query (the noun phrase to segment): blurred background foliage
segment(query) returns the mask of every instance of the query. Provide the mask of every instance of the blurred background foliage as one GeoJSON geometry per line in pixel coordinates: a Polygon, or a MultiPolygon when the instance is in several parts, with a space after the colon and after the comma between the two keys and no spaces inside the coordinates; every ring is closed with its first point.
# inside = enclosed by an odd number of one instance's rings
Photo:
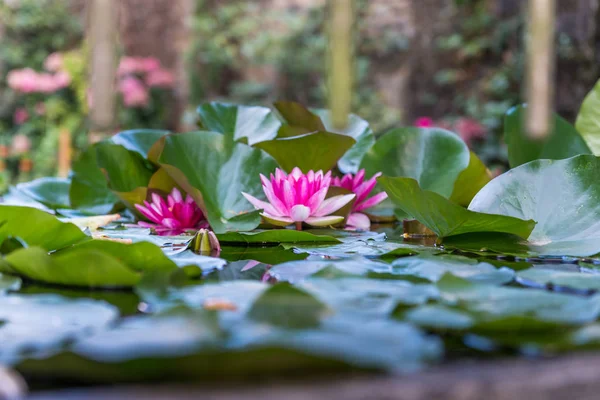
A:
{"type": "MultiPolygon", "coordinates": [[[[193,126],[195,105],[212,100],[267,105],[277,100],[294,100],[313,107],[326,107],[326,28],[328,21],[324,0],[148,0],[122,0],[121,61],[118,85],[119,107],[115,131],[131,128],[155,128],[188,129],[193,126]],[[185,30],[185,41],[175,40],[173,31],[185,30]],[[177,115],[185,109],[186,119],[177,115]]],[[[521,102],[524,57],[522,0],[356,0],[354,113],[368,120],[378,134],[394,126],[415,124],[417,120],[452,130],[461,136],[490,167],[502,169],[507,163],[501,136],[503,116],[508,108],[521,102]]],[[[84,29],[85,0],[0,0],[0,165],[4,183],[55,174],[58,138],[62,129],[70,133],[75,150],[87,144],[86,114],[89,101],[86,84],[84,29]],[[47,75],[47,59],[54,53],[62,54],[62,70],[70,77],[68,85],[52,92],[23,93],[10,88],[7,81],[10,71],[28,68],[47,75]]],[[[598,77],[598,0],[558,0],[556,109],[566,118],[573,119],[583,98],[598,77]]]]}

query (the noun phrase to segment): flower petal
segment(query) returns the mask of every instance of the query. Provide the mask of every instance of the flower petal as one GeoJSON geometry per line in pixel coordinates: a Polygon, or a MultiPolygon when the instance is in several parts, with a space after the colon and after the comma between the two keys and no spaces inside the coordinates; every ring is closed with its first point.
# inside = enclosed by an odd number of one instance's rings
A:
{"type": "Polygon", "coordinates": [[[290,213],[290,217],[296,222],[302,222],[309,218],[310,214],[311,211],[309,207],[299,204],[300,205],[295,205],[291,208],[290,213]]]}
{"type": "Polygon", "coordinates": [[[323,217],[312,217],[308,218],[305,222],[310,225],[319,227],[326,226],[334,225],[343,221],[344,217],[340,216],[325,216],[323,217]]]}
{"type": "Polygon", "coordinates": [[[356,194],[348,194],[346,195],[340,195],[328,198],[323,201],[319,207],[312,215],[316,217],[320,217],[328,215],[338,210],[347,204],[355,198],[356,194]]]}
{"type": "Polygon", "coordinates": [[[348,218],[346,223],[349,227],[350,226],[359,230],[368,230],[370,227],[370,220],[367,215],[360,213],[351,213],[348,218]]]}
{"type": "Polygon", "coordinates": [[[270,204],[277,210],[276,214],[281,215],[285,215],[288,213],[288,209],[282,200],[278,197],[274,191],[271,183],[265,177],[261,175],[261,179],[263,184],[263,190],[270,204]]]}
{"type": "Polygon", "coordinates": [[[291,218],[274,216],[266,213],[262,213],[260,214],[266,222],[272,225],[284,227],[289,225],[293,223],[294,222],[291,218]]]}
{"type": "Polygon", "coordinates": [[[314,213],[320,206],[323,202],[328,192],[329,187],[324,187],[319,190],[312,195],[305,204],[311,209],[311,213],[314,214],[314,213]]]}
{"type": "Polygon", "coordinates": [[[281,213],[277,210],[270,204],[261,200],[256,198],[248,193],[242,192],[242,195],[257,209],[261,209],[265,211],[267,213],[276,216],[282,216],[282,213],[281,213]]]}
{"type": "Polygon", "coordinates": [[[364,210],[372,207],[380,203],[388,197],[388,196],[386,192],[382,192],[375,195],[358,205],[354,207],[353,211],[357,211],[356,212],[364,210]]]}

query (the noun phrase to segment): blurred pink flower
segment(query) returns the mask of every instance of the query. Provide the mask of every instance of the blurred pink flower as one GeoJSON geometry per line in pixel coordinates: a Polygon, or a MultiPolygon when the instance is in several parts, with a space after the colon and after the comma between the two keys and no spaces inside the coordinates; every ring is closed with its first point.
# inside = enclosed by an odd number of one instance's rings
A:
{"type": "Polygon", "coordinates": [[[336,224],[344,220],[343,216],[330,215],[349,203],[357,195],[351,194],[334,196],[326,199],[331,181],[331,172],[324,173],[320,170],[316,172],[310,170],[307,174],[303,174],[296,166],[288,176],[281,169],[276,169],[275,176],[271,174],[269,179],[261,174],[260,176],[264,192],[269,202],[262,201],[249,194],[242,192],[243,196],[257,209],[263,209],[261,215],[268,223],[278,226],[287,226],[296,223],[296,228],[300,229],[303,222],[313,226],[327,226],[336,224]]]}
{"type": "Polygon", "coordinates": [[[56,72],[62,69],[63,65],[63,57],[61,53],[56,52],[49,55],[44,62],[44,68],[48,71],[52,72],[56,72]]]}
{"type": "Polygon", "coordinates": [[[14,90],[18,92],[25,93],[31,93],[36,91],[38,86],[38,75],[35,71],[30,68],[25,68],[23,69],[18,69],[9,71],[7,75],[7,82],[9,87],[14,90]]]}
{"type": "Polygon", "coordinates": [[[119,89],[123,95],[123,99],[125,106],[130,107],[143,107],[147,105],[149,101],[149,94],[147,89],[142,82],[138,79],[134,77],[130,76],[125,76],[119,83],[119,89]]]}
{"type": "Polygon", "coordinates": [[[153,57],[147,57],[143,58],[139,58],[138,61],[138,68],[139,72],[150,72],[155,71],[160,69],[161,67],[160,61],[157,58],[153,57]]]}
{"type": "Polygon", "coordinates": [[[356,200],[352,208],[352,211],[347,220],[347,225],[352,228],[366,230],[370,228],[370,221],[368,216],[361,212],[378,204],[385,200],[388,196],[385,192],[381,192],[369,198],[367,198],[376,185],[376,179],[383,174],[379,172],[372,176],[369,180],[365,181],[365,170],[361,169],[356,175],[350,174],[346,174],[341,178],[337,177],[333,178],[332,186],[342,187],[356,194],[356,200]]]}
{"type": "Polygon", "coordinates": [[[414,126],[421,128],[427,128],[434,127],[435,125],[433,119],[429,117],[420,117],[415,121],[414,126]]]}
{"type": "Polygon", "coordinates": [[[29,117],[29,115],[26,109],[21,107],[16,109],[13,116],[13,120],[14,124],[19,125],[20,125],[27,121],[29,117]]]}
{"type": "Polygon", "coordinates": [[[486,134],[486,128],[476,120],[469,118],[460,118],[454,123],[454,128],[464,142],[470,145],[473,140],[477,139],[481,139],[485,138],[486,134]]]}
{"type": "Polygon", "coordinates": [[[208,223],[202,211],[196,204],[190,195],[186,195],[185,200],[178,189],[174,188],[168,196],[166,200],[154,192],[152,195],[152,204],[144,200],[144,205],[136,204],[135,206],[138,211],[151,222],[139,221],[138,226],[154,229],[158,235],[177,235],[189,230],[196,230],[208,227],[208,223]]]}
{"type": "Polygon", "coordinates": [[[29,138],[25,135],[23,134],[18,134],[13,137],[12,144],[12,150],[11,150],[13,154],[18,155],[25,153],[29,151],[31,147],[31,142],[29,138]]]}
{"type": "Polygon", "coordinates": [[[161,68],[156,70],[149,72],[146,77],[146,82],[148,86],[153,87],[169,88],[173,86],[175,79],[173,74],[169,71],[161,68]]]}
{"type": "Polygon", "coordinates": [[[71,82],[71,77],[69,73],[65,71],[61,71],[52,76],[53,77],[55,86],[55,90],[57,90],[65,88],[69,86],[71,82]]]}
{"type": "Polygon", "coordinates": [[[121,58],[118,68],[117,72],[118,76],[122,77],[126,75],[140,73],[145,73],[153,71],[160,69],[160,62],[157,58],[153,57],[132,57],[126,56],[121,58]]]}

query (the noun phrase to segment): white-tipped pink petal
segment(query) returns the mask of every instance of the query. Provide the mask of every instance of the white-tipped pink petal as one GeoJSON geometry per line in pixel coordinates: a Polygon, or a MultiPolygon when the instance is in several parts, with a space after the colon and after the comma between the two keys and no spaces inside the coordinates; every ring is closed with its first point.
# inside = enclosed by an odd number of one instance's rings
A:
{"type": "Polygon", "coordinates": [[[311,210],[314,213],[319,207],[323,202],[328,192],[329,187],[324,187],[319,190],[312,195],[308,200],[306,204],[311,210]]]}
{"type": "Polygon", "coordinates": [[[305,222],[310,225],[313,226],[320,227],[334,225],[339,223],[343,221],[344,217],[340,216],[325,216],[321,217],[312,217],[308,218],[305,222]]]}
{"type": "Polygon", "coordinates": [[[348,217],[346,224],[349,226],[354,228],[358,230],[368,230],[370,227],[370,220],[368,216],[362,213],[351,213],[348,217]]]}
{"type": "Polygon", "coordinates": [[[294,205],[290,210],[290,216],[293,221],[298,222],[302,222],[308,219],[311,213],[311,211],[309,207],[299,204],[301,205],[294,205]]]}
{"type": "Polygon", "coordinates": [[[279,217],[267,214],[268,213],[261,213],[260,215],[262,216],[265,221],[272,225],[278,226],[285,227],[295,222],[291,218],[285,217],[279,217]]]}
{"type": "Polygon", "coordinates": [[[328,215],[338,210],[346,205],[355,198],[356,194],[347,194],[345,195],[340,195],[331,197],[324,200],[319,207],[312,215],[316,217],[320,217],[328,215]]]}
{"type": "Polygon", "coordinates": [[[381,192],[377,194],[366,200],[360,204],[354,207],[354,211],[358,212],[372,207],[380,203],[385,200],[388,196],[386,192],[381,192]]]}
{"type": "Polygon", "coordinates": [[[263,190],[270,204],[277,210],[277,214],[282,215],[287,214],[288,210],[287,206],[279,198],[275,193],[271,184],[265,177],[261,175],[261,179],[263,184],[263,190]]]}
{"type": "Polygon", "coordinates": [[[277,216],[281,216],[284,215],[277,210],[272,205],[257,198],[247,193],[243,192],[242,191],[242,195],[257,209],[261,209],[265,212],[272,215],[277,216]]]}
{"type": "Polygon", "coordinates": [[[301,170],[297,167],[294,167],[290,175],[297,181],[303,174],[301,170]]]}

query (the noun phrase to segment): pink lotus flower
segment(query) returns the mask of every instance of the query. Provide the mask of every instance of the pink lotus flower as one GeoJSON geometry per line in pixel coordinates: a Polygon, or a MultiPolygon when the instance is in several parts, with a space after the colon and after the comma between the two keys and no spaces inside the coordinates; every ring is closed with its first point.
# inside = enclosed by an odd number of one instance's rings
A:
{"type": "Polygon", "coordinates": [[[158,70],[151,71],[147,74],[146,79],[146,84],[151,87],[169,88],[173,86],[175,79],[173,75],[170,71],[163,69],[156,69],[158,70]]]}
{"type": "Polygon", "coordinates": [[[429,117],[418,117],[414,124],[416,127],[423,128],[427,128],[434,127],[435,125],[433,119],[429,117]]]}
{"type": "Polygon", "coordinates": [[[342,187],[356,194],[356,200],[352,208],[352,211],[348,218],[347,223],[348,226],[356,229],[366,230],[370,228],[370,221],[368,216],[360,212],[378,204],[387,198],[387,193],[381,192],[369,198],[367,198],[376,185],[376,179],[382,175],[381,172],[374,174],[369,180],[365,181],[365,170],[361,169],[356,175],[351,174],[347,174],[340,178],[337,177],[333,178],[332,186],[342,187]]]}
{"type": "Polygon", "coordinates": [[[467,145],[470,145],[473,140],[485,138],[486,132],[486,128],[476,120],[469,118],[460,118],[454,123],[454,128],[459,135],[467,145]]]}
{"type": "Polygon", "coordinates": [[[315,173],[311,170],[305,175],[296,166],[288,176],[281,169],[276,169],[275,176],[271,173],[269,181],[264,175],[260,174],[264,192],[269,202],[262,201],[246,193],[241,194],[257,209],[263,209],[261,216],[272,225],[281,226],[287,226],[294,223],[300,230],[303,222],[313,226],[327,226],[336,224],[344,220],[343,216],[330,215],[349,203],[355,196],[354,194],[342,195],[326,198],[331,182],[331,172],[324,173],[320,170],[315,173]]]}
{"type": "Polygon", "coordinates": [[[187,195],[185,199],[177,188],[174,188],[167,197],[166,201],[162,197],[155,193],[152,194],[152,204],[145,200],[144,205],[136,204],[135,206],[138,211],[151,222],[139,221],[138,225],[142,227],[154,229],[158,235],[177,235],[189,230],[196,230],[209,227],[202,211],[196,204],[190,195],[187,195]]]}

